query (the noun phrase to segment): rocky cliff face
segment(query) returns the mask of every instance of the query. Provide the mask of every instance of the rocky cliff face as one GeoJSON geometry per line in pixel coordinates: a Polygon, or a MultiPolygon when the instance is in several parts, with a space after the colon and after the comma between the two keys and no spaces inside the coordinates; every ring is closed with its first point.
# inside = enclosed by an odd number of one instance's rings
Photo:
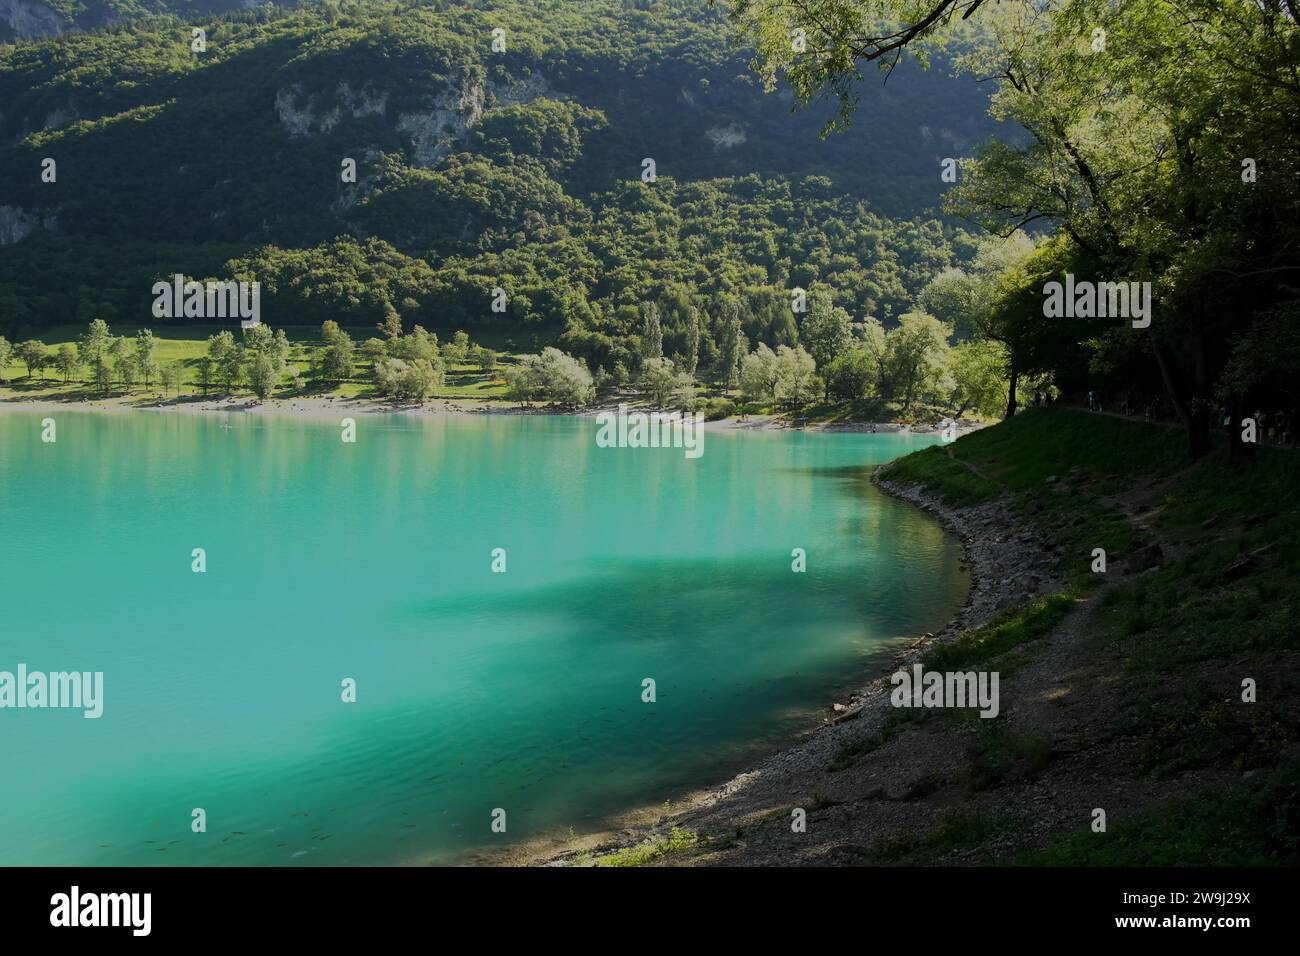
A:
{"type": "Polygon", "coordinates": [[[276,94],[275,107],[281,123],[292,137],[306,136],[312,133],[327,133],[333,130],[345,113],[357,118],[373,115],[385,116],[389,93],[376,91],[367,85],[355,92],[346,82],[342,82],[331,94],[323,96],[304,92],[299,85],[279,89],[276,94]]]}
{"type": "Polygon", "coordinates": [[[19,242],[37,229],[53,231],[57,229],[57,219],[51,214],[44,215],[37,211],[30,212],[18,207],[0,205],[0,246],[10,245],[19,242]]]}
{"type": "MultiPolygon", "coordinates": [[[[471,81],[447,82],[442,91],[430,97],[427,107],[398,113],[393,120],[393,128],[410,138],[414,165],[430,167],[453,149],[491,108],[526,103],[540,98],[567,99],[565,95],[554,91],[544,76],[534,74],[525,78],[505,83],[471,81]]],[[[334,91],[309,93],[297,85],[277,89],[275,107],[282,126],[292,138],[331,133],[345,114],[357,118],[372,116],[387,118],[390,93],[367,86],[356,92],[343,82],[334,91]]]]}
{"type": "Polygon", "coordinates": [[[481,84],[468,84],[456,89],[450,89],[437,96],[429,110],[402,114],[398,118],[396,128],[410,136],[414,151],[414,163],[426,168],[451,151],[453,144],[462,138],[482,118],[486,90],[481,84]]]}
{"type": "Polygon", "coordinates": [[[712,144],[715,150],[724,150],[734,148],[745,143],[747,139],[747,135],[741,123],[732,123],[724,127],[716,127],[705,130],[705,135],[712,144]]]}
{"type": "Polygon", "coordinates": [[[61,35],[68,27],[62,17],[51,8],[35,0],[0,0],[0,23],[8,27],[9,35],[23,39],[30,39],[61,35]]]}

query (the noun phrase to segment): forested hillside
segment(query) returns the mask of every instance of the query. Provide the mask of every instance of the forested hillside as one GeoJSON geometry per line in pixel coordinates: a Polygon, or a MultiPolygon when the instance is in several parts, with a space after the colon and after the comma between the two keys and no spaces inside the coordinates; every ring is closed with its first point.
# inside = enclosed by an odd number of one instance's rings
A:
{"type": "Polygon", "coordinates": [[[170,13],[193,17],[227,12],[257,5],[246,0],[0,0],[0,42],[37,39],[120,24],[151,15],[170,13]]]}
{"type": "Polygon", "coordinates": [[[855,318],[898,316],[938,271],[971,257],[975,243],[938,217],[941,159],[960,155],[997,131],[978,84],[908,67],[908,84],[865,83],[859,120],[847,136],[820,137],[832,107],[790,113],[790,96],[764,94],[722,13],[697,0],[641,4],[607,2],[329,3],[293,9],[266,6],[205,20],[203,11],[223,4],[54,4],[75,22],[111,10],[124,25],[0,48],[0,330],[12,338],[65,322],[147,321],[153,281],[174,273],[261,281],[264,318],[274,324],[373,326],[395,310],[410,324],[449,329],[481,323],[528,323],[564,340],[595,364],[632,347],[640,302],[661,301],[667,339],[681,333],[690,304],[716,318],[719,297],[736,296],[749,340],[792,344],[797,336],[789,289],[824,284],[855,318]],[[506,313],[489,310],[494,287],[510,294],[506,313]],[[204,29],[203,52],[193,51],[190,17],[204,29]],[[42,175],[45,159],[55,160],[55,182],[42,175]]]}

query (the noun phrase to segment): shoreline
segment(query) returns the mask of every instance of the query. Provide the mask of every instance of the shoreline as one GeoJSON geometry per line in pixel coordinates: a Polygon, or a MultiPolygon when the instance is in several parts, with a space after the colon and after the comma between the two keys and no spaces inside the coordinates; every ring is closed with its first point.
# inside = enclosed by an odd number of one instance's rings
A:
{"type": "MultiPolygon", "coordinates": [[[[841,748],[864,740],[880,729],[891,712],[889,675],[916,663],[932,647],[955,640],[963,631],[980,626],[1022,596],[1060,584],[1049,574],[1025,574],[1025,567],[1048,568],[1056,548],[1012,516],[1000,499],[972,507],[951,508],[918,487],[883,480],[873,473],[871,482],[884,493],[926,512],[959,541],[971,587],[964,602],[940,630],[909,639],[903,636],[884,648],[882,655],[892,653],[892,665],[852,690],[843,701],[828,701],[821,724],[807,728],[793,742],[736,773],[721,784],[699,788],[674,801],[671,814],[643,806],[620,815],[607,830],[561,839],[538,837],[519,846],[479,858],[475,862],[503,865],[561,866],[594,864],[594,858],[645,844],[647,838],[660,837],[672,827],[694,828],[704,821],[711,832],[738,832],[771,815],[768,804],[799,805],[780,798],[780,794],[799,793],[816,803],[818,792],[809,785],[841,748]]],[[[778,849],[765,857],[760,846],[744,864],[790,865],[778,849]]]]}
{"type": "MultiPolygon", "coordinates": [[[[308,396],[297,398],[275,398],[262,401],[250,397],[173,399],[148,404],[130,396],[102,399],[55,399],[0,395],[0,411],[58,412],[123,414],[135,412],[194,415],[239,414],[261,417],[286,417],[312,421],[336,421],[338,416],[393,414],[423,419],[482,415],[499,416],[530,415],[582,417],[617,411],[621,403],[642,410],[631,402],[605,403],[580,409],[521,405],[494,400],[451,398],[434,399],[421,405],[392,405],[365,398],[308,396]]],[[[938,425],[891,422],[821,422],[797,423],[780,414],[756,414],[743,417],[731,416],[702,423],[708,431],[753,431],[784,430],[838,433],[873,433],[934,434],[941,430],[938,425]]],[[[955,421],[958,436],[985,427],[986,423],[967,419],[955,421]]]]}

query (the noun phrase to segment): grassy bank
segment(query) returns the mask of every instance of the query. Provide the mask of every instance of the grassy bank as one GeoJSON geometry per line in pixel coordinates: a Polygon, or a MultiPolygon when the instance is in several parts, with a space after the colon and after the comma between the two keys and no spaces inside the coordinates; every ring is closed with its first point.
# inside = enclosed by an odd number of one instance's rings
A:
{"type": "MultiPolygon", "coordinates": [[[[1288,450],[1259,448],[1252,466],[1231,470],[1222,451],[1189,464],[1180,431],[1064,409],[1043,409],[899,460],[882,469],[882,477],[908,485],[920,485],[949,506],[962,507],[1000,499],[1011,512],[1056,543],[1073,598],[1090,605],[1071,639],[1092,662],[1088,679],[1106,687],[1106,710],[1071,731],[1071,756],[1125,754],[1125,771],[1157,783],[1178,780],[1214,781],[1200,794],[1126,814],[1105,834],[1083,827],[1017,859],[1030,864],[1167,864],[1300,862],[1300,784],[1297,649],[1300,635],[1300,455],[1288,450]],[[1252,680],[1257,698],[1245,701],[1252,680]]],[[[1062,596],[1007,610],[1002,619],[929,653],[925,664],[936,669],[1003,668],[1051,626],[1062,596]]],[[[947,841],[933,831],[895,840],[877,849],[891,861],[926,858],[947,841]]],[[[990,841],[980,838],[966,841],[967,850],[990,841]]],[[[1018,737],[1035,734],[1022,720],[1018,737]]]]}
{"type": "MultiPolygon", "coordinates": [[[[357,349],[354,374],[348,381],[324,384],[308,379],[312,352],[324,346],[318,329],[294,327],[284,329],[291,345],[288,366],[299,371],[305,380],[299,388],[293,384],[291,371],[282,375],[271,397],[283,399],[298,396],[356,398],[383,400],[373,385],[373,364],[357,349]]],[[[207,353],[207,338],[230,327],[215,326],[179,326],[155,333],[155,359],[160,367],[178,362],[181,367],[181,392],[168,394],[167,399],[205,397],[200,381],[200,361],[207,353]]],[[[43,400],[97,400],[106,396],[92,384],[89,371],[83,368],[77,378],[65,383],[54,367],[29,377],[25,365],[16,359],[0,371],[0,395],[43,400]]],[[[499,373],[486,373],[471,361],[449,364],[444,385],[436,390],[434,398],[505,401],[507,387],[499,373]]],[[[162,387],[156,380],[148,387],[138,383],[129,387],[115,382],[108,395],[151,404],[164,396],[162,387]]],[[[63,344],[75,346],[86,327],[66,324],[46,331],[42,339],[51,358],[63,344]]],[[[512,363],[524,349],[514,341],[488,331],[486,339],[475,337],[475,344],[496,343],[502,362],[512,363]]],[[[378,334],[374,329],[345,329],[359,343],[378,334]]],[[[133,339],[139,330],[135,328],[113,328],[114,333],[133,339]]],[[[215,384],[207,389],[206,397],[216,398],[227,391],[215,384]]],[[[252,392],[246,386],[235,389],[233,393],[250,398],[252,392]]]]}
{"type": "Polygon", "coordinates": [[[1057,407],[1030,410],[1014,419],[899,459],[877,471],[892,490],[918,489],[966,534],[981,601],[930,642],[916,643],[913,660],[929,671],[974,671],[1000,674],[1000,713],[986,720],[973,708],[904,709],[887,706],[888,682],[880,684],[856,719],[837,723],[717,789],[702,806],[665,816],[648,831],[598,849],[620,865],[825,864],[840,865],[1272,865],[1300,863],[1300,627],[1300,454],[1262,447],[1250,468],[1229,470],[1223,450],[1191,464],[1178,430],[1057,407]],[[791,813],[806,811],[806,831],[792,831],[791,813]],[[1105,811],[1105,830],[1093,829],[1097,810],[1105,811]]]}

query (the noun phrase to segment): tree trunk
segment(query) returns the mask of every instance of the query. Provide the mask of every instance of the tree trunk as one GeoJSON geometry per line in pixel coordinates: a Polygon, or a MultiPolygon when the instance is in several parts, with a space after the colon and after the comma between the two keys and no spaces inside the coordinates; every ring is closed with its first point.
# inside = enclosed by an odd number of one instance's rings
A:
{"type": "Polygon", "coordinates": [[[1014,416],[1017,410],[1017,394],[1019,371],[1013,362],[1009,371],[1009,382],[1007,406],[1004,419],[1008,419],[1014,416]]]}
{"type": "Polygon", "coordinates": [[[1203,456],[1209,448],[1208,412],[1204,409],[1195,414],[1184,397],[1176,379],[1171,357],[1167,353],[1165,347],[1152,337],[1151,345],[1167,395],[1184,426],[1188,441],[1189,456],[1194,460],[1203,456]]]}

